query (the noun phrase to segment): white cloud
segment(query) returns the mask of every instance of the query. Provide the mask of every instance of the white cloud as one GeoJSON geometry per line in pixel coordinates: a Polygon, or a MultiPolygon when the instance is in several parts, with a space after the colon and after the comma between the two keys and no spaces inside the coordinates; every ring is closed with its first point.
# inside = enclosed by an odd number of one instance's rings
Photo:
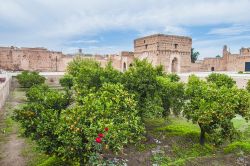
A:
{"type": "Polygon", "coordinates": [[[250,25],[233,25],[228,27],[222,28],[215,28],[208,32],[208,34],[215,35],[229,35],[227,36],[234,35],[238,35],[248,32],[250,32],[250,25]]]}
{"type": "Polygon", "coordinates": [[[90,0],[92,1],[83,0],[0,0],[1,4],[0,9],[0,19],[6,26],[10,26],[8,31],[1,31],[1,24],[0,31],[1,43],[16,43],[27,44],[32,43],[45,45],[47,47],[56,49],[58,48],[65,49],[63,43],[71,42],[71,38],[82,36],[88,36],[100,34],[105,31],[118,30],[130,30],[138,32],[138,35],[157,33],[165,33],[183,35],[187,35],[192,34],[192,30],[187,27],[222,24],[233,24],[236,26],[224,29],[213,29],[209,34],[241,34],[242,27],[236,25],[244,25],[244,27],[249,27],[250,23],[249,11],[250,5],[250,0],[244,0],[179,0],[111,0],[107,1],[101,0],[90,0]]]}

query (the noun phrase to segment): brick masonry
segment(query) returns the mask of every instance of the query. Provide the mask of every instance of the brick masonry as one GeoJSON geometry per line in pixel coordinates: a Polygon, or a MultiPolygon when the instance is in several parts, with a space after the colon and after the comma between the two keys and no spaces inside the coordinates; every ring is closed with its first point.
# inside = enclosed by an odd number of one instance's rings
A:
{"type": "MultiPolygon", "coordinates": [[[[241,71],[245,71],[245,63],[250,61],[250,48],[241,48],[239,54],[233,54],[228,51],[227,46],[224,46],[223,51],[223,56],[219,58],[205,58],[204,60],[191,63],[191,58],[192,38],[184,36],[181,36],[158,34],[153,35],[140,38],[134,40],[134,52],[124,51],[118,54],[103,56],[98,55],[92,56],[81,56],[84,58],[94,59],[100,62],[103,67],[111,60],[114,67],[115,68],[121,71],[126,71],[133,62],[135,58],[142,59],[146,59],[155,66],[162,65],[166,72],[184,73],[191,72],[218,71],[232,71],[236,72],[241,71]]],[[[69,62],[76,56],[66,55],[61,52],[47,50],[46,48],[18,48],[13,46],[11,47],[0,47],[0,69],[12,71],[20,71],[25,70],[49,72],[65,71],[69,62]]]]}

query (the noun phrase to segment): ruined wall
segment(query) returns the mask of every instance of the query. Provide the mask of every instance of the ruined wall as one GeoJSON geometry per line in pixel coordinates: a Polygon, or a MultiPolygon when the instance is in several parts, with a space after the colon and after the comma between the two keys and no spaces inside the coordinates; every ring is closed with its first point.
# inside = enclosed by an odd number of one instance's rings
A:
{"type": "Polygon", "coordinates": [[[227,50],[227,46],[224,46],[223,51],[223,57],[219,58],[206,58],[198,63],[192,64],[192,68],[191,66],[192,71],[200,72],[203,71],[227,71],[234,72],[245,71],[245,62],[250,62],[250,49],[248,48],[241,48],[239,54],[232,54],[227,50]]]}
{"type": "MultiPolygon", "coordinates": [[[[164,71],[169,72],[181,73],[190,72],[215,71],[245,71],[245,63],[250,61],[250,48],[241,48],[239,54],[231,54],[225,45],[222,52],[224,57],[220,58],[206,58],[202,61],[195,63],[191,63],[191,57],[192,39],[184,36],[180,36],[157,34],[140,38],[134,40],[134,52],[121,52],[118,56],[117,54],[104,56],[97,55],[93,56],[80,56],[83,58],[93,59],[99,61],[102,67],[106,66],[109,61],[111,61],[114,68],[122,72],[128,69],[133,62],[135,58],[142,59],[147,59],[153,66],[162,65],[164,69],[164,71]]],[[[28,48],[6,47],[0,47],[0,69],[10,70],[14,71],[19,70],[48,71],[65,71],[69,62],[71,62],[75,56],[64,55],[60,52],[50,51],[44,48],[28,48]]]]}
{"type": "Polygon", "coordinates": [[[58,52],[50,51],[44,48],[27,48],[7,47],[0,47],[0,68],[7,70],[17,71],[18,70],[24,70],[45,71],[59,71],[60,66],[60,62],[64,56],[61,52],[58,52]]]}

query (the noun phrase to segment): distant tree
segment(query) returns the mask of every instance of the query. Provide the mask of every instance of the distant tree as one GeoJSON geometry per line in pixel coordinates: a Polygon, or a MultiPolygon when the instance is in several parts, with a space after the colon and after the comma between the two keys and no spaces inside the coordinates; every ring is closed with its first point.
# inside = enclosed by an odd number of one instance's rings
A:
{"type": "Polygon", "coordinates": [[[199,52],[195,52],[193,47],[191,50],[191,62],[194,63],[195,63],[195,61],[199,58],[197,57],[201,54],[199,52]]]}
{"type": "Polygon", "coordinates": [[[21,74],[17,75],[17,79],[20,85],[25,88],[29,88],[35,85],[39,85],[44,83],[46,79],[44,78],[46,77],[40,76],[38,72],[35,72],[23,71],[21,74]]]}
{"type": "Polygon", "coordinates": [[[216,55],[216,58],[221,58],[221,55],[216,55]]]}
{"type": "Polygon", "coordinates": [[[231,88],[236,85],[236,81],[235,81],[229,76],[225,74],[215,73],[210,74],[206,79],[207,79],[207,82],[211,82],[216,84],[219,87],[226,86],[224,87],[231,88]]]}

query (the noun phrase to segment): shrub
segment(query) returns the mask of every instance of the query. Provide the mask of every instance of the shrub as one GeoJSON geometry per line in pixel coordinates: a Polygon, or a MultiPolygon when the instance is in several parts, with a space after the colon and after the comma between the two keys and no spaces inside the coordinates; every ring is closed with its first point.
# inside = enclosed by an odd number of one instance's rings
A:
{"type": "Polygon", "coordinates": [[[230,77],[225,74],[214,73],[210,74],[207,78],[207,81],[210,82],[214,83],[219,87],[220,87],[224,86],[228,88],[232,88],[235,84],[236,86],[236,81],[235,81],[230,77]]]}
{"type": "Polygon", "coordinates": [[[97,153],[97,145],[95,145],[103,141],[101,153],[106,150],[121,151],[126,144],[133,143],[137,143],[142,139],[142,135],[145,131],[141,119],[138,115],[138,110],[136,110],[136,103],[133,98],[134,97],[124,90],[123,86],[119,84],[114,84],[106,83],[95,93],[90,93],[86,96],[79,96],[82,104],[62,111],[61,118],[58,127],[57,133],[62,144],[58,149],[58,155],[69,159],[73,159],[85,164],[93,153],[97,153]],[[104,138],[96,140],[98,133],[104,133],[104,138]],[[103,130],[107,127],[108,131],[103,130]],[[99,142],[96,144],[95,140],[99,142]]]}
{"type": "Polygon", "coordinates": [[[58,142],[58,135],[55,134],[55,132],[60,116],[62,110],[67,108],[69,104],[68,99],[63,92],[58,91],[50,89],[45,85],[37,85],[32,87],[28,90],[26,95],[28,103],[19,109],[16,109],[14,112],[13,118],[21,123],[21,125],[24,129],[24,134],[31,137],[32,139],[36,140],[40,148],[40,149],[44,150],[46,154],[54,154],[60,142],[58,142]]]}
{"type": "Polygon", "coordinates": [[[39,120],[40,115],[44,108],[43,106],[36,103],[31,103],[23,105],[20,109],[18,109],[14,110],[13,117],[14,119],[20,123],[24,131],[24,134],[27,136],[34,137],[32,138],[36,137],[35,135],[37,127],[40,121],[39,120]]]}
{"type": "Polygon", "coordinates": [[[36,85],[38,86],[34,86],[29,89],[26,94],[28,101],[32,103],[36,103],[41,104],[44,108],[49,109],[61,110],[67,108],[67,107],[70,103],[70,101],[68,101],[68,99],[67,95],[62,92],[56,90],[50,89],[49,88],[47,85],[36,85]]]}
{"type": "Polygon", "coordinates": [[[65,76],[64,74],[64,78],[63,76],[59,81],[62,87],[63,87],[69,90],[73,87],[73,76],[66,74],[65,76]]]}
{"type": "Polygon", "coordinates": [[[37,85],[42,84],[45,82],[45,77],[39,75],[39,73],[35,72],[33,72],[23,71],[21,74],[17,75],[17,79],[20,85],[25,88],[29,88],[33,86],[33,85],[37,85]]]}

